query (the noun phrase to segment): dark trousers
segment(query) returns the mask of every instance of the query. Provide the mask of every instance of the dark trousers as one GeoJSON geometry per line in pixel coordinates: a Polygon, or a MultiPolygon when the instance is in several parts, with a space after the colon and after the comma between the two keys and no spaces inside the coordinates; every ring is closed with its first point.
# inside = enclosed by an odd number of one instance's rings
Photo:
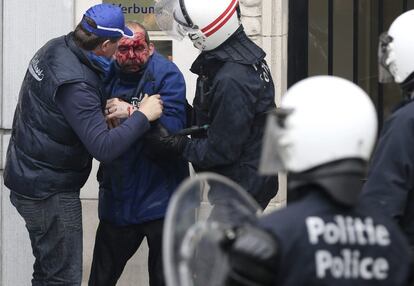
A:
{"type": "Polygon", "coordinates": [[[97,230],[90,277],[89,278],[89,286],[108,286],[115,285],[120,277],[127,262],[134,254],[137,250],[146,236],[149,249],[148,265],[149,275],[149,282],[150,286],[165,286],[162,264],[162,236],[163,220],[157,220],[137,225],[123,226],[117,226],[101,221],[100,222],[97,230]]]}
{"type": "Polygon", "coordinates": [[[410,286],[414,286],[414,244],[413,246],[411,242],[410,244],[411,254],[411,263],[412,265],[411,270],[412,268],[411,273],[410,286]]]}
{"type": "Polygon", "coordinates": [[[39,286],[61,285],[70,286],[81,285],[82,275],[82,214],[81,203],[79,197],[79,192],[74,192],[58,193],[43,200],[30,200],[17,195],[11,192],[10,199],[12,203],[25,221],[31,242],[32,249],[35,259],[32,285],[39,286]]]}

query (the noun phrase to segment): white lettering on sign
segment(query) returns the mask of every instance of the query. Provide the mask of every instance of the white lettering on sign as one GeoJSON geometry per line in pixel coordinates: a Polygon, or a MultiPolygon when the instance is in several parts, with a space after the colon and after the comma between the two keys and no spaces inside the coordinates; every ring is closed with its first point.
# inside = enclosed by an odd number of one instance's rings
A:
{"type": "Polygon", "coordinates": [[[154,6],[140,6],[135,3],[131,6],[123,6],[122,4],[118,4],[124,14],[154,14],[155,8],[154,6]]]}

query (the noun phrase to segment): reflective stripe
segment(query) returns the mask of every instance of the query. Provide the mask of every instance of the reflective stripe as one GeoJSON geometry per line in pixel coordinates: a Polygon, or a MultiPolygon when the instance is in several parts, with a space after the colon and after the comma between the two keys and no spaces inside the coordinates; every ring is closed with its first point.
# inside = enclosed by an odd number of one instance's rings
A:
{"type": "Polygon", "coordinates": [[[97,24],[97,29],[108,31],[118,32],[122,35],[129,38],[133,38],[133,36],[126,35],[122,29],[116,28],[105,27],[98,25],[97,24]]]}
{"type": "Polygon", "coordinates": [[[232,0],[231,2],[224,12],[216,19],[210,24],[207,26],[201,29],[201,30],[205,35],[207,38],[223,26],[229,20],[236,10],[237,4],[238,4],[238,0],[232,0]]]}

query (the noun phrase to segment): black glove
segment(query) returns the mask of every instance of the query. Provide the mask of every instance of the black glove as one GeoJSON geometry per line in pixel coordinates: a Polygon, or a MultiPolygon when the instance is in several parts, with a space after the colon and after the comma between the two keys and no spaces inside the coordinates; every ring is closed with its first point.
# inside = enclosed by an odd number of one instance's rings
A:
{"type": "Polygon", "coordinates": [[[231,243],[225,243],[224,247],[227,248],[229,260],[230,270],[226,278],[225,286],[261,286],[274,285],[276,277],[277,263],[277,244],[275,239],[267,232],[256,227],[249,226],[238,230],[234,239],[231,243]]]}
{"type": "Polygon", "coordinates": [[[181,155],[186,145],[190,140],[186,135],[181,135],[177,134],[175,135],[171,135],[163,137],[160,138],[160,142],[164,147],[165,149],[173,154],[177,155],[181,155]]]}
{"type": "Polygon", "coordinates": [[[151,129],[144,135],[144,152],[148,158],[154,161],[163,162],[170,160],[177,160],[185,146],[184,140],[190,140],[185,136],[175,135],[171,135],[165,127],[160,123],[158,122],[151,127],[151,129]],[[181,136],[183,139],[179,139],[181,136]]]}

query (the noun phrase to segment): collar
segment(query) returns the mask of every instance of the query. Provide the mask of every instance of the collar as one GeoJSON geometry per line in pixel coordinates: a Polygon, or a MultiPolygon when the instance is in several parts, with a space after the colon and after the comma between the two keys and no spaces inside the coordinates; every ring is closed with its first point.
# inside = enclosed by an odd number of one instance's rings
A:
{"type": "Polygon", "coordinates": [[[87,66],[91,69],[101,77],[103,77],[105,73],[105,71],[98,65],[94,63],[89,59],[88,55],[88,51],[85,50],[76,45],[76,44],[73,38],[73,32],[70,32],[69,34],[65,36],[65,41],[70,50],[75,54],[80,61],[82,63],[87,66]]]}
{"type": "Polygon", "coordinates": [[[211,51],[207,51],[203,52],[197,57],[192,66],[190,70],[194,73],[200,74],[201,66],[217,61],[222,62],[231,62],[249,65],[255,64],[259,62],[265,58],[266,54],[262,49],[251,40],[247,36],[242,25],[241,25],[232,36],[219,46],[211,51]]]}
{"type": "Polygon", "coordinates": [[[356,204],[363,185],[363,179],[366,174],[366,162],[360,159],[352,159],[350,158],[327,163],[304,172],[298,173],[290,173],[289,176],[288,186],[289,194],[291,194],[295,197],[299,197],[303,190],[310,189],[315,189],[327,195],[333,201],[339,204],[350,207],[355,206],[356,204]]]}
{"type": "Polygon", "coordinates": [[[95,53],[91,51],[87,51],[86,54],[91,63],[106,74],[109,72],[110,65],[111,63],[111,59],[109,59],[103,56],[99,56],[95,54],[95,53]]]}
{"type": "Polygon", "coordinates": [[[136,72],[123,72],[120,66],[116,60],[113,61],[113,67],[115,71],[121,82],[121,83],[132,84],[137,84],[140,80],[144,74],[148,67],[151,60],[152,60],[152,55],[148,60],[146,64],[138,71],[136,72]]]}

